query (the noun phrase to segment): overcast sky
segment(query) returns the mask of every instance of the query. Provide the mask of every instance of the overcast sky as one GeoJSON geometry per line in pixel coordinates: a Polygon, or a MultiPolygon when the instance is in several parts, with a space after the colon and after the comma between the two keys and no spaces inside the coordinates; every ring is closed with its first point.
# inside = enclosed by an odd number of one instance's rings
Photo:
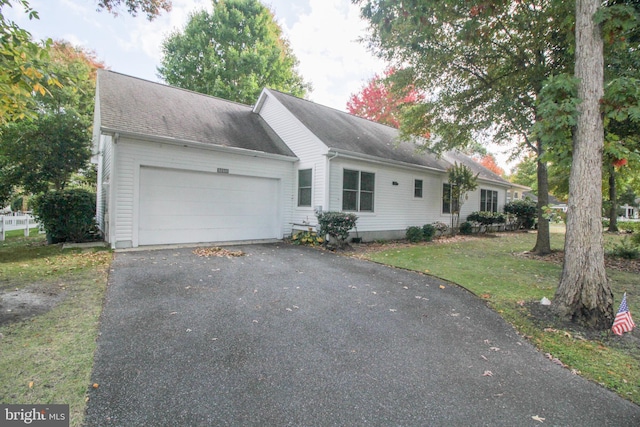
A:
{"type": "MultiPolygon", "coordinates": [[[[29,21],[23,11],[17,6],[3,10],[8,18],[14,20],[23,28],[29,30],[35,39],[63,39],[77,45],[92,49],[111,70],[153,81],[160,81],[156,71],[161,59],[161,44],[168,34],[176,30],[182,30],[191,12],[203,9],[212,10],[211,0],[173,0],[173,9],[150,22],[143,15],[133,18],[124,11],[116,17],[105,12],[97,12],[96,0],[29,0],[30,5],[39,13],[40,19],[29,21]]],[[[314,89],[310,96],[310,100],[345,111],[349,95],[359,91],[363,84],[375,74],[383,71],[386,65],[374,57],[358,39],[365,34],[366,25],[359,19],[359,9],[348,0],[264,0],[265,5],[270,6],[290,43],[294,53],[300,62],[299,71],[307,82],[311,82],[314,89]]]]}

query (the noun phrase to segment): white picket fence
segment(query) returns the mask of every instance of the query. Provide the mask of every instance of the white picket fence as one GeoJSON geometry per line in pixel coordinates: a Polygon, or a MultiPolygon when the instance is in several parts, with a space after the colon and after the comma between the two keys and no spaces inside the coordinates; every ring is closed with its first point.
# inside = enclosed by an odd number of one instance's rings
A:
{"type": "Polygon", "coordinates": [[[43,229],[37,221],[30,215],[24,215],[20,216],[0,216],[0,241],[5,241],[5,234],[7,231],[18,230],[24,230],[24,237],[28,236],[30,229],[35,228],[39,228],[39,233],[44,233],[43,229]]]}

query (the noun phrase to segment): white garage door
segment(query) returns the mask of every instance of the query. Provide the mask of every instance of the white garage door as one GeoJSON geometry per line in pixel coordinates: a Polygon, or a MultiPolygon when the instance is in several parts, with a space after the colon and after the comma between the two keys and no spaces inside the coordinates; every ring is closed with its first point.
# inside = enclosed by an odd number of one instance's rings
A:
{"type": "Polygon", "coordinates": [[[278,216],[278,181],[273,179],[237,176],[232,175],[146,167],[140,167],[139,224],[138,244],[142,245],[228,241],[275,238],[279,236],[278,216]]]}

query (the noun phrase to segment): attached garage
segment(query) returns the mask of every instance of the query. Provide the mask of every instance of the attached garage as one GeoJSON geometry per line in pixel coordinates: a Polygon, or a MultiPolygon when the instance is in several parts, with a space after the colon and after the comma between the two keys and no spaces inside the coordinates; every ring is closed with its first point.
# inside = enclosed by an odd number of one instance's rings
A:
{"type": "Polygon", "coordinates": [[[280,220],[279,180],[276,179],[194,171],[148,167],[141,166],[140,171],[139,198],[138,245],[145,245],[250,240],[278,238],[281,234],[280,220]]]}

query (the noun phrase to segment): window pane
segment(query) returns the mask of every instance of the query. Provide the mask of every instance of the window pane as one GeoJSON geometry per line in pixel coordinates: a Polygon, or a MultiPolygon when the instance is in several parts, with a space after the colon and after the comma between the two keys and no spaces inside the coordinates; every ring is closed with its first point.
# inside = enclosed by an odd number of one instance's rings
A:
{"type": "Polygon", "coordinates": [[[442,212],[445,213],[451,213],[450,192],[450,186],[448,183],[444,183],[443,186],[443,195],[442,212]]]}
{"type": "Polygon", "coordinates": [[[414,197],[418,198],[422,198],[423,196],[423,181],[421,180],[416,179],[415,181],[414,179],[414,197]]]}
{"type": "Polygon", "coordinates": [[[301,188],[299,189],[298,198],[298,206],[311,206],[311,188],[301,188]]]}
{"type": "Polygon", "coordinates": [[[481,190],[480,209],[480,211],[487,211],[487,205],[486,200],[487,194],[486,190],[481,190]]]}
{"type": "Polygon", "coordinates": [[[349,211],[356,211],[357,209],[357,193],[356,191],[348,190],[344,190],[343,193],[343,201],[342,210],[349,211]]]}
{"type": "Polygon", "coordinates": [[[311,187],[312,177],[312,171],[311,169],[307,169],[305,170],[299,170],[299,187],[311,187]]]}
{"type": "Polygon", "coordinates": [[[373,199],[373,193],[371,192],[361,192],[360,197],[360,211],[364,211],[373,212],[373,199]]]}
{"type": "Polygon", "coordinates": [[[359,190],[359,171],[347,170],[345,169],[343,173],[343,189],[348,190],[346,189],[353,190],[359,190]]]}
{"type": "Polygon", "coordinates": [[[375,179],[375,175],[372,173],[361,172],[361,185],[360,189],[363,191],[369,191],[373,192],[374,190],[375,179]]]}
{"type": "Polygon", "coordinates": [[[498,210],[497,205],[498,207],[498,195],[497,191],[492,191],[492,212],[497,212],[498,210]]]}

